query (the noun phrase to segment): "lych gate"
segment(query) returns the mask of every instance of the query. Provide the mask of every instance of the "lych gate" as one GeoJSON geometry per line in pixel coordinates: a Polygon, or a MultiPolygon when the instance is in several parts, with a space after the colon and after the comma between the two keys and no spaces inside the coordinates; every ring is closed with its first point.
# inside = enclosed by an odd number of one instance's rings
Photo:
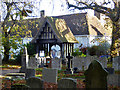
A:
{"type": "Polygon", "coordinates": [[[42,27],[40,27],[40,30],[39,30],[34,38],[31,43],[35,44],[36,48],[36,52],[38,53],[42,50],[44,50],[45,54],[45,56],[50,56],[51,48],[54,45],[59,45],[60,47],[61,58],[63,58],[67,56],[69,54],[67,53],[72,53],[73,51],[73,47],[74,43],[78,43],[78,42],[75,38],[68,26],[66,24],[64,20],[62,19],[57,19],[50,17],[45,17],[44,20],[43,24],[42,22],[42,27]]]}

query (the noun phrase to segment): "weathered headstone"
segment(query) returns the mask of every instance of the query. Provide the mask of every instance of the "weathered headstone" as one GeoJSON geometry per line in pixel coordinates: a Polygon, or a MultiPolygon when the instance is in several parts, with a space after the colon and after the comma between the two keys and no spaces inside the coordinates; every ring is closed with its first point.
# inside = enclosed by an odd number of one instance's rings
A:
{"type": "Polygon", "coordinates": [[[29,61],[28,62],[28,67],[26,68],[31,69],[36,69],[37,67],[37,61],[35,57],[30,57],[29,61]]]}
{"type": "Polygon", "coordinates": [[[21,58],[21,67],[20,72],[25,73],[26,72],[26,68],[28,64],[27,63],[29,59],[29,55],[27,53],[27,48],[25,46],[24,51],[21,58]]]}
{"type": "Polygon", "coordinates": [[[25,76],[26,79],[31,77],[35,77],[35,69],[26,69],[25,76]]]}
{"type": "Polygon", "coordinates": [[[57,81],[57,76],[58,72],[57,69],[44,68],[43,67],[42,75],[43,81],[46,82],[55,83],[56,85],[57,81]]]}
{"type": "Polygon", "coordinates": [[[101,88],[102,90],[106,90],[107,88],[107,78],[108,72],[104,69],[103,68],[101,64],[99,64],[101,63],[95,60],[93,60],[89,66],[89,68],[85,71],[84,75],[85,74],[86,88],[87,89],[93,90],[91,89],[96,88],[101,88]]]}
{"type": "Polygon", "coordinates": [[[120,56],[116,56],[118,57],[113,58],[113,62],[112,65],[115,71],[120,71],[120,56]]]}
{"type": "Polygon", "coordinates": [[[43,84],[43,80],[37,77],[32,77],[30,78],[29,78],[26,80],[26,84],[32,89],[41,89],[39,90],[43,89],[44,85],[43,84]]]}
{"type": "Polygon", "coordinates": [[[52,68],[52,69],[56,69],[61,70],[62,64],[62,60],[58,58],[52,58],[52,66],[51,64],[52,68]]]}
{"type": "Polygon", "coordinates": [[[77,82],[76,79],[69,78],[65,78],[58,81],[58,90],[62,90],[64,89],[67,90],[65,89],[70,90],[68,89],[72,90],[76,90],[77,86],[77,82]]]}

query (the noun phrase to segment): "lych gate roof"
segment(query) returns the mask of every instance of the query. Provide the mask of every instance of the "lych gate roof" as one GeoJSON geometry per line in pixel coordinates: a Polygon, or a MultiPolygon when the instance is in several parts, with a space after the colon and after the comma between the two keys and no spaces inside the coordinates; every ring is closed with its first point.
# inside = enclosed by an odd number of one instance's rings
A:
{"type": "Polygon", "coordinates": [[[55,32],[58,38],[63,42],[77,43],[78,43],[78,42],[71,31],[64,19],[59,19],[50,17],[46,17],[50,25],[55,32]]]}
{"type": "Polygon", "coordinates": [[[53,18],[64,19],[67,24],[71,30],[74,35],[89,35],[88,26],[86,17],[86,13],[81,13],[77,14],[73,14],[67,15],[57,16],[53,16],[53,18]]]}
{"type": "MultiPolygon", "coordinates": [[[[78,43],[78,42],[74,36],[70,29],[67,25],[64,19],[60,19],[49,17],[45,17],[44,20],[44,22],[42,22],[43,26],[45,26],[43,25],[47,22],[51,28],[51,29],[59,41],[63,43],[64,42],[74,43],[78,43]]],[[[37,33],[32,41],[32,43],[35,43],[38,38],[39,40],[40,32],[41,32],[43,27],[41,27],[40,28],[40,29],[37,33]]]]}

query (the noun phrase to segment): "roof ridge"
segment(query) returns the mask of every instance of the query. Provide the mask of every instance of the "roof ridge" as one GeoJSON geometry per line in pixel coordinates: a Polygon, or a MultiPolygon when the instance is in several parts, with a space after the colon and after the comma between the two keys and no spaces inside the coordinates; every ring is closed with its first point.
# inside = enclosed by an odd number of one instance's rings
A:
{"type": "Polygon", "coordinates": [[[80,14],[87,14],[87,12],[83,13],[76,13],[63,15],[53,16],[46,16],[49,17],[56,17],[67,16],[80,14]]]}

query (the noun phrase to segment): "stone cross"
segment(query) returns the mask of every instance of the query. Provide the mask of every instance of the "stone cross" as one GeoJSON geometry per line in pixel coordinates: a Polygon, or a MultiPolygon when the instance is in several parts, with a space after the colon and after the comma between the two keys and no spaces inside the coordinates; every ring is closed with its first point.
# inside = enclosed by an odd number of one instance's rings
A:
{"type": "Polygon", "coordinates": [[[69,60],[73,58],[74,57],[70,56],[70,53],[67,54],[69,55],[65,57],[68,58],[68,65],[67,72],[70,73],[71,73],[71,60],[69,60]]]}

